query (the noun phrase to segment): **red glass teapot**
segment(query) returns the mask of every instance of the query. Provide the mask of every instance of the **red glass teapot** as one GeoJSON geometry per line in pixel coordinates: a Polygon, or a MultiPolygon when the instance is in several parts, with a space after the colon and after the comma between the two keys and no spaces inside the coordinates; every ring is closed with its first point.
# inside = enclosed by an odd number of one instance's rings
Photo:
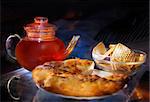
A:
{"type": "Polygon", "coordinates": [[[47,61],[50,61],[55,60],[53,61],[59,60],[63,60],[71,53],[75,46],[80,36],[73,36],[73,37],[68,46],[69,47],[65,47],[65,45],[63,41],[55,36],[56,26],[48,23],[48,18],[44,17],[35,17],[34,22],[35,23],[27,24],[24,28],[27,34],[24,38],[20,38],[20,36],[16,34],[15,35],[11,35],[7,38],[6,43],[6,48],[8,55],[10,55],[12,58],[17,59],[17,60],[21,66],[29,70],[32,70],[36,66],[42,64],[47,61]],[[16,46],[15,53],[16,57],[12,56],[10,49],[9,49],[11,45],[10,42],[12,37],[18,37],[20,40],[18,44],[16,46]]]}

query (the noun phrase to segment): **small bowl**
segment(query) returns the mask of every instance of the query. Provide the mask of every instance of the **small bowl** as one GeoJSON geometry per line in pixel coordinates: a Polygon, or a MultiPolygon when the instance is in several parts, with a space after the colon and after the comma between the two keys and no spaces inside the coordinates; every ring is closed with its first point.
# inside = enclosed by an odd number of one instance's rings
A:
{"type": "Polygon", "coordinates": [[[132,62],[114,62],[113,60],[113,62],[109,59],[111,59],[111,56],[107,56],[100,54],[99,55],[93,52],[92,53],[92,58],[93,58],[95,62],[97,67],[100,69],[102,69],[102,70],[116,73],[129,74],[136,72],[140,67],[140,65],[141,65],[145,62],[146,58],[146,53],[142,51],[138,50],[132,50],[134,51],[136,55],[135,58],[136,56],[136,61],[132,62]]]}

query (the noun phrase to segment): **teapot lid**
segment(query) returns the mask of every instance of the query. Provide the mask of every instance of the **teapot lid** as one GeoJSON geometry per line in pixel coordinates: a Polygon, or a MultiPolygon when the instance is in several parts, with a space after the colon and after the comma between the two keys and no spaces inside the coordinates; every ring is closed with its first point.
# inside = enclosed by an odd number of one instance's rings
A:
{"type": "Polygon", "coordinates": [[[41,35],[46,34],[56,35],[55,34],[56,29],[57,29],[55,25],[51,24],[48,23],[48,18],[46,17],[35,17],[34,19],[34,23],[28,24],[24,27],[25,31],[26,31],[28,36],[30,37],[31,36],[32,38],[33,34],[35,36],[38,34],[43,34],[41,35]]]}

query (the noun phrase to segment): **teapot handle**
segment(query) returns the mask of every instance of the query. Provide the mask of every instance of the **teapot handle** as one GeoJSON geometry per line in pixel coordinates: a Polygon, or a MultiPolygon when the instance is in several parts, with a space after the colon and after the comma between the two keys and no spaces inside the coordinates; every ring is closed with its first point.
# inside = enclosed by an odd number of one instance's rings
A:
{"type": "Polygon", "coordinates": [[[21,37],[17,34],[13,34],[15,35],[10,35],[7,39],[5,45],[7,54],[13,59],[16,60],[16,57],[12,55],[11,51],[10,47],[11,49],[11,38],[15,38],[16,37],[21,40],[21,37]]]}

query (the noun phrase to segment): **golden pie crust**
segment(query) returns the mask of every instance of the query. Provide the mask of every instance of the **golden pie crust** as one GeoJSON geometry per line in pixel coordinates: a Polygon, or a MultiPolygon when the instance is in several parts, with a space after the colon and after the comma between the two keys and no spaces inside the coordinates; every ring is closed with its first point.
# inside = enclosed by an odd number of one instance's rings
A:
{"type": "Polygon", "coordinates": [[[69,96],[75,96],[84,97],[108,95],[116,92],[121,89],[124,85],[124,83],[123,81],[119,81],[109,80],[96,75],[91,74],[94,67],[94,62],[89,60],[81,59],[70,59],[61,62],[57,61],[48,62],[42,65],[38,66],[32,71],[32,75],[33,79],[37,85],[38,84],[41,87],[48,91],[69,96]]]}

